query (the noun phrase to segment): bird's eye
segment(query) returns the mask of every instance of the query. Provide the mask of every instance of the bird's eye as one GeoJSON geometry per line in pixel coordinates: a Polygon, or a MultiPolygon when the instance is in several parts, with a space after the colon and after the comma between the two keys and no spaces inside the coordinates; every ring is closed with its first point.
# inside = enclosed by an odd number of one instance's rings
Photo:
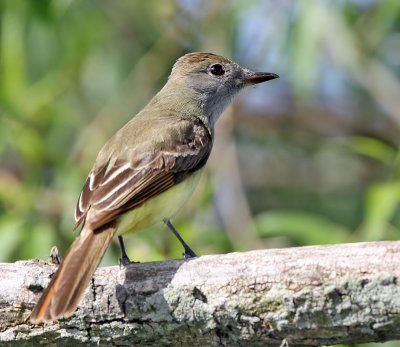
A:
{"type": "Polygon", "coordinates": [[[219,76],[224,74],[225,72],[225,71],[222,65],[218,64],[215,64],[211,66],[210,69],[211,74],[219,76]]]}

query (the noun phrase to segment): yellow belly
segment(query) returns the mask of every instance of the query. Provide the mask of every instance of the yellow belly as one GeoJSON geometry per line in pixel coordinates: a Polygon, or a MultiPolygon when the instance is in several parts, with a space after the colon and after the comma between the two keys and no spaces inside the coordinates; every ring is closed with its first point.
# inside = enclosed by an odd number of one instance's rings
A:
{"type": "Polygon", "coordinates": [[[129,232],[133,232],[147,228],[163,220],[163,218],[171,218],[174,214],[180,210],[183,205],[191,195],[199,180],[200,176],[200,171],[197,172],[177,185],[158,195],[148,200],[138,207],[127,213],[122,217],[116,234],[121,235],[129,232]]]}

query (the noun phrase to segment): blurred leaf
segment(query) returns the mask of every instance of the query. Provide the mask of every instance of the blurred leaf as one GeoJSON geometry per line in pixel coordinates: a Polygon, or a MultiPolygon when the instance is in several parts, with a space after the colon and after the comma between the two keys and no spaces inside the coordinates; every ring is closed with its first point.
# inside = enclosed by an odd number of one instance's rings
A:
{"type": "Polygon", "coordinates": [[[1,68],[0,72],[2,77],[2,82],[0,86],[3,95],[11,96],[25,86],[26,78],[26,74],[24,44],[24,35],[25,23],[24,16],[18,13],[18,10],[24,10],[24,2],[14,2],[8,1],[7,3],[8,7],[5,8],[2,18],[1,25],[1,43],[0,56],[1,68]]]}
{"type": "Polygon", "coordinates": [[[366,24],[370,27],[370,32],[367,38],[373,48],[388,36],[388,32],[392,29],[397,26],[400,10],[400,5],[399,1],[395,0],[386,0],[381,2],[373,16],[366,24]]]}
{"type": "Polygon", "coordinates": [[[0,262],[6,262],[12,257],[18,246],[22,242],[23,238],[23,233],[21,232],[23,228],[23,221],[16,219],[11,216],[4,215],[0,219],[0,262]]]}
{"type": "Polygon", "coordinates": [[[391,165],[392,164],[397,152],[394,147],[380,140],[371,137],[361,136],[351,136],[346,138],[345,144],[353,151],[358,154],[364,155],[374,159],[378,161],[382,162],[387,165],[391,165]]]}
{"type": "Polygon", "coordinates": [[[342,226],[338,225],[321,216],[311,213],[296,211],[281,211],[283,210],[263,213],[257,216],[255,220],[256,225],[259,232],[263,237],[269,237],[279,235],[286,236],[295,241],[302,244],[328,244],[346,242],[349,237],[350,231],[342,226]]]}
{"type": "Polygon", "coordinates": [[[28,225],[23,226],[19,232],[23,235],[23,241],[21,245],[20,244],[21,249],[22,257],[27,259],[32,258],[36,258],[47,259],[50,253],[51,248],[56,245],[55,238],[56,234],[53,226],[47,221],[40,221],[39,223],[35,223],[32,227],[26,226],[28,225]]]}
{"type": "Polygon", "coordinates": [[[314,29],[324,25],[323,21],[324,15],[324,7],[323,2],[318,2],[304,1],[299,3],[298,9],[299,11],[293,32],[292,50],[293,48],[292,56],[294,75],[294,84],[297,95],[301,98],[310,98],[314,95],[313,90],[316,84],[316,80],[318,77],[319,58],[320,56],[319,51],[321,43],[321,31],[314,29]]]}
{"type": "Polygon", "coordinates": [[[386,230],[389,226],[390,221],[393,217],[394,213],[399,205],[400,197],[400,182],[384,182],[375,184],[367,189],[365,201],[365,218],[358,232],[364,239],[372,241],[373,240],[380,240],[385,238],[386,230]]]}

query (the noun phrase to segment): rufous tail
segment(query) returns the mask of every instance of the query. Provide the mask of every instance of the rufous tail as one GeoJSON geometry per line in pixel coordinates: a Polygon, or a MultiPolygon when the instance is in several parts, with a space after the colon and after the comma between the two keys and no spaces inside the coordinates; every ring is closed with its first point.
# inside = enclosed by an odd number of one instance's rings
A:
{"type": "Polygon", "coordinates": [[[49,284],[31,313],[30,320],[33,324],[53,320],[58,318],[71,316],[74,312],[80,301],[87,286],[91,279],[116,231],[116,227],[110,227],[99,232],[94,232],[85,226],[80,234],[73,243],[68,251],[66,256],[60,265],[49,284]]]}

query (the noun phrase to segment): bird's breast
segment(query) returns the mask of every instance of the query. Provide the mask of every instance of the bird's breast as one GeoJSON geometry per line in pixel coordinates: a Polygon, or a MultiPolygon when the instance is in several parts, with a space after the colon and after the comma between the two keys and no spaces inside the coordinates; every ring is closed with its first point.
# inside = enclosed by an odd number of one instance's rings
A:
{"type": "Polygon", "coordinates": [[[165,218],[172,218],[183,206],[193,192],[199,181],[201,170],[199,170],[183,181],[164,192],[146,201],[139,206],[128,212],[122,217],[118,227],[117,234],[121,235],[126,233],[138,231],[149,227],[163,220],[165,218]]]}

